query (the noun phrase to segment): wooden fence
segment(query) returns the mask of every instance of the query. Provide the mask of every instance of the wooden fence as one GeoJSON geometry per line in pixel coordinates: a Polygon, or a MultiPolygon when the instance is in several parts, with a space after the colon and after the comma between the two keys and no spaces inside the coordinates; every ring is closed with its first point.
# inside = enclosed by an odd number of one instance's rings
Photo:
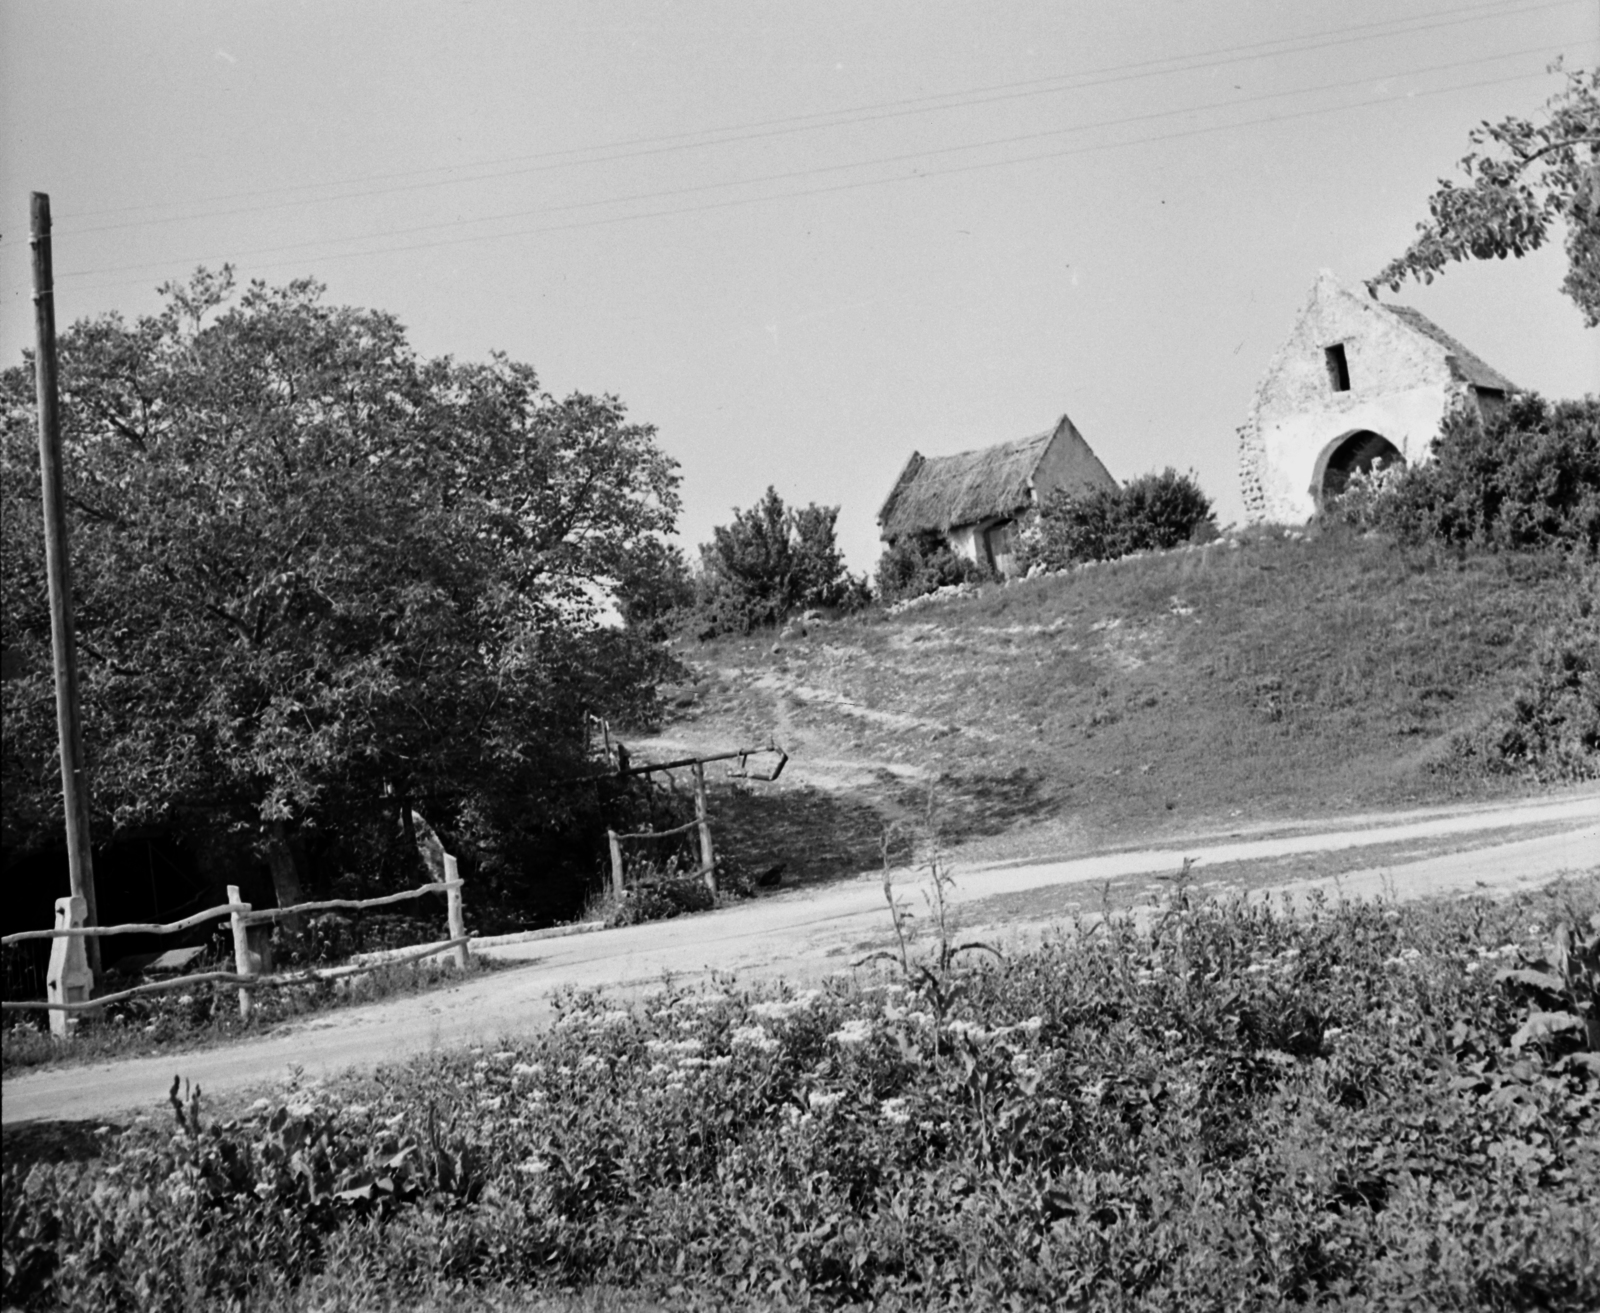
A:
{"type": "Polygon", "coordinates": [[[49,1010],[51,1032],[59,1038],[71,1038],[78,1013],[137,996],[211,983],[238,985],[240,1017],[250,1017],[253,989],[335,979],[373,970],[371,966],[313,969],[275,975],[263,974],[261,955],[249,947],[249,927],[308,913],[340,909],[363,910],[439,893],[446,896],[448,938],[392,960],[396,965],[451,951],[457,967],[466,968],[469,956],[462,901],[462,884],[455,856],[443,853],[444,879],[398,893],[370,899],[334,899],[258,911],[242,900],[238,886],[227,886],[228,903],[169,924],[133,923],[107,927],[85,926],[86,906],[82,896],[56,900],[56,925],[50,930],[26,931],[4,936],[3,944],[48,938],[52,940],[46,1001],[0,1002],[2,1011],[49,1010]],[[231,921],[236,971],[210,971],[138,985],[111,995],[92,997],[93,982],[84,947],[85,939],[130,934],[170,935],[225,916],[231,921]]]}

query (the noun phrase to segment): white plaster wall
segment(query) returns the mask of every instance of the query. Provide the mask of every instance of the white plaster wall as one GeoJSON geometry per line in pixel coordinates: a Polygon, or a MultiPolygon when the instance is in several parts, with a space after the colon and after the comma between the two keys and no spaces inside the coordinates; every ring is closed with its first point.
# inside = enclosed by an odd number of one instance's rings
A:
{"type": "Polygon", "coordinates": [[[1410,327],[1365,294],[1344,287],[1326,271],[1321,272],[1286,343],[1273,358],[1257,390],[1240,453],[1253,468],[1243,470],[1247,483],[1259,478],[1262,517],[1270,521],[1303,522],[1316,512],[1312,481],[1318,459],[1333,441],[1362,428],[1381,434],[1401,450],[1409,463],[1426,459],[1443,417],[1462,389],[1452,374],[1444,347],[1410,327]],[[1335,392],[1329,379],[1325,349],[1343,344],[1351,381],[1349,391],[1335,392]]]}
{"type": "Polygon", "coordinates": [[[979,526],[973,525],[953,527],[948,534],[949,545],[956,554],[970,561],[979,562],[982,558],[981,540],[979,526]]]}
{"type": "Polygon", "coordinates": [[[1334,394],[1337,401],[1284,414],[1275,420],[1261,422],[1260,434],[1265,458],[1260,472],[1266,520],[1298,523],[1310,519],[1317,510],[1312,483],[1318,459],[1334,441],[1363,428],[1381,434],[1398,448],[1410,464],[1425,459],[1454,393],[1449,386],[1433,384],[1384,395],[1363,397],[1355,392],[1334,394]]]}

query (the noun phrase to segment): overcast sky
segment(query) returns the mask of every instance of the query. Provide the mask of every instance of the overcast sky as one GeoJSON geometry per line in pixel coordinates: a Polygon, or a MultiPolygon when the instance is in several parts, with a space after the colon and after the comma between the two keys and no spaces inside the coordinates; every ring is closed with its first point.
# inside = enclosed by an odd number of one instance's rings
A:
{"type": "MultiPolygon", "coordinates": [[[[687,545],[774,484],[788,502],[840,504],[840,538],[856,569],[875,561],[877,508],[911,450],[938,455],[1034,434],[1067,412],[1116,476],[1192,467],[1227,521],[1241,515],[1234,442],[1256,382],[1322,267],[1355,284],[1404,248],[1437,178],[1451,171],[1477,121],[1534,112],[1562,83],[1545,65],[1593,66],[1600,43],[1596,0],[1346,0],[1341,4],[1192,0],[934,3],[594,0],[253,4],[0,0],[0,346],[8,363],[29,343],[27,193],[51,193],[60,320],[156,308],[156,285],[226,259],[246,278],[318,277],[333,300],[395,311],[423,352],[481,359],[496,348],[535,365],[549,390],[616,393],[682,464],[687,545]]],[[[1560,247],[1521,262],[1453,268],[1440,282],[1399,294],[1521,385],[1562,397],[1600,389],[1600,338],[1560,293],[1560,247]]]]}

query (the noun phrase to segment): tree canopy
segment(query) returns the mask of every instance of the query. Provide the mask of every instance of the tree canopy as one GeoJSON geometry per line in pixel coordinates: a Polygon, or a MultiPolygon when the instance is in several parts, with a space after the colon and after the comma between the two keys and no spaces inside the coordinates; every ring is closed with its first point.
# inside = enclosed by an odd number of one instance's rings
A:
{"type": "Polygon", "coordinates": [[[1554,222],[1564,222],[1569,269],[1561,288],[1582,311],[1587,326],[1600,326],[1600,69],[1568,72],[1565,87],[1547,102],[1545,122],[1510,116],[1498,123],[1485,122],[1468,135],[1473,148],[1458,164],[1468,181],[1464,187],[1444,178],[1428,203],[1431,216],[1409,248],[1367,281],[1369,288],[1384,284],[1397,291],[1409,276],[1430,283],[1450,262],[1525,255],[1543,246],[1554,222]]]}
{"type": "MultiPolygon", "coordinates": [[[[616,398],[542,393],[533,368],[498,355],[485,364],[420,357],[390,314],[326,304],[314,281],[235,291],[228,269],[168,289],[164,310],[131,323],[114,314],[76,324],[59,339],[62,431],[87,744],[100,831],[151,824],[178,830],[296,824],[336,828],[377,807],[418,804],[494,852],[568,805],[560,780],[580,767],[583,714],[648,714],[664,657],[643,635],[597,623],[603,594],[676,518],[678,474],[648,425],[630,424],[616,398]]],[[[31,369],[18,366],[0,375],[0,495],[4,501],[0,600],[11,667],[4,705],[4,836],[8,847],[36,848],[60,825],[31,369]]]]}

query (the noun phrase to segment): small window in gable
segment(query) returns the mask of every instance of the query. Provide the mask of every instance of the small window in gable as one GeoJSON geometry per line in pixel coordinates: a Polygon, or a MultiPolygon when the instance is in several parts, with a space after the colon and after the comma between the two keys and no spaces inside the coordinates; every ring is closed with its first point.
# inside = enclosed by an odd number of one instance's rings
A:
{"type": "Polygon", "coordinates": [[[1331,388],[1337,392],[1348,392],[1351,388],[1349,371],[1344,344],[1339,344],[1325,348],[1325,361],[1331,388]]]}

